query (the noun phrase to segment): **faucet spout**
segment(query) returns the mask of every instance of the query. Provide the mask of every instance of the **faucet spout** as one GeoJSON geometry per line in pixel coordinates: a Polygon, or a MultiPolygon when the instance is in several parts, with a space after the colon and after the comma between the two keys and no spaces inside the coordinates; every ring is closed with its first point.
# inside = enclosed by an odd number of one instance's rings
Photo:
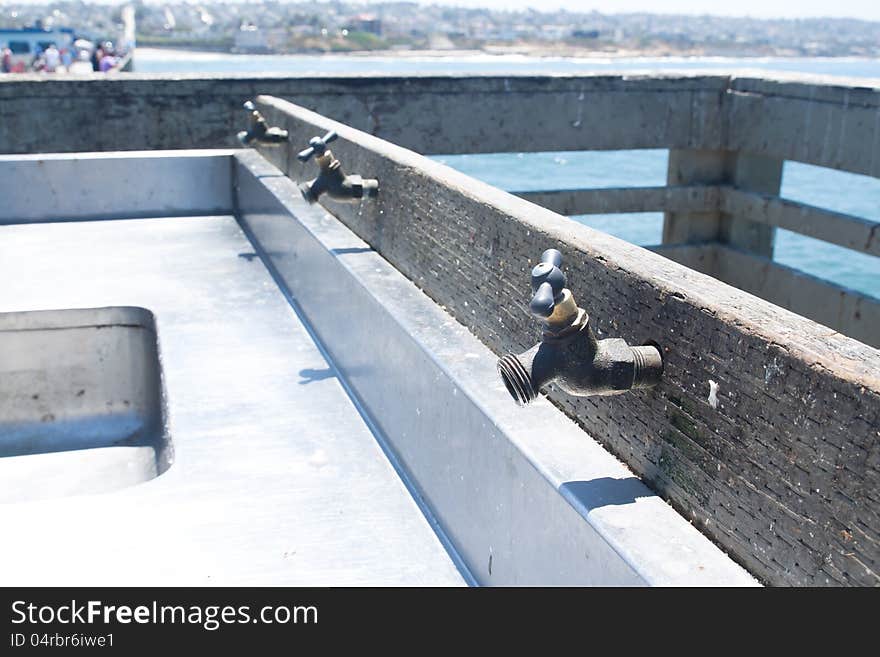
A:
{"type": "Polygon", "coordinates": [[[356,174],[345,175],[340,162],[325,145],[337,138],[336,132],[330,131],[323,137],[314,137],[310,142],[310,146],[302,151],[297,156],[299,160],[305,162],[314,156],[319,168],[319,175],[313,180],[299,184],[299,188],[304,198],[310,203],[316,203],[323,194],[339,201],[355,201],[367,197],[375,197],[378,193],[378,179],[365,179],[356,174]]]}
{"type": "Polygon", "coordinates": [[[243,107],[249,114],[249,118],[248,129],[237,133],[237,138],[243,145],[247,146],[254,142],[264,145],[274,146],[287,141],[289,137],[288,131],[277,127],[269,127],[265,119],[255,106],[252,101],[247,101],[243,107]]]}
{"type": "Polygon", "coordinates": [[[564,391],[574,396],[611,395],[634,389],[651,387],[660,382],[663,370],[662,352],[656,345],[630,346],[621,338],[597,339],[590,325],[589,315],[575,303],[561,270],[561,253],[552,249],[545,252],[540,263],[532,271],[532,286],[535,293],[530,304],[532,313],[543,320],[542,340],[523,354],[507,354],[498,361],[497,367],[507,389],[518,405],[524,406],[536,399],[541,389],[550,384],[555,384],[564,391]]]}

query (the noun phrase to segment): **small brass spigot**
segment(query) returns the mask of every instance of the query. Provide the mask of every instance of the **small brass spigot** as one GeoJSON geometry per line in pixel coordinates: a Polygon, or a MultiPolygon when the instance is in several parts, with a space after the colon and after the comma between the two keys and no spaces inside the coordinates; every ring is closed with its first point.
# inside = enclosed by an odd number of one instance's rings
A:
{"type": "Polygon", "coordinates": [[[355,174],[345,175],[340,164],[326,145],[339,137],[335,131],[330,131],[322,137],[313,137],[309,143],[309,147],[298,153],[297,158],[303,162],[307,162],[313,155],[319,167],[319,174],[315,179],[300,184],[299,188],[304,198],[310,203],[314,203],[318,201],[321,195],[326,193],[330,198],[341,201],[356,201],[365,197],[375,197],[378,193],[378,180],[372,179],[365,179],[355,174]]]}
{"type": "Polygon", "coordinates": [[[237,132],[237,138],[243,145],[247,146],[255,141],[263,145],[276,146],[284,142],[288,141],[289,135],[288,131],[277,127],[269,127],[264,118],[251,101],[247,101],[243,106],[249,113],[249,121],[248,130],[237,132]]]}
{"type": "Polygon", "coordinates": [[[542,254],[541,262],[533,268],[531,275],[533,295],[529,305],[530,312],[542,322],[542,340],[530,350],[519,355],[507,354],[498,361],[498,370],[510,394],[521,407],[536,399],[541,388],[550,383],[555,383],[563,390],[575,396],[604,395],[618,394],[632,389],[652,387],[661,381],[663,361],[660,349],[652,344],[632,348],[621,338],[597,339],[590,325],[589,315],[577,305],[571,292],[566,286],[566,278],[561,269],[562,257],[559,251],[551,248],[542,254]]]}

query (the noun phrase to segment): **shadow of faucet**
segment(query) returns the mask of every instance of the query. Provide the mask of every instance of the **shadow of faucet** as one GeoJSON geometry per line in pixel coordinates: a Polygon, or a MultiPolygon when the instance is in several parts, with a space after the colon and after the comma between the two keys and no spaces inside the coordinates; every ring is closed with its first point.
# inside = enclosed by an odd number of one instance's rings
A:
{"type": "Polygon", "coordinates": [[[330,367],[322,369],[306,368],[300,370],[299,374],[302,378],[299,382],[300,385],[305,385],[314,382],[332,378],[336,376],[330,367]]]}
{"type": "Polygon", "coordinates": [[[559,491],[568,499],[588,511],[607,506],[619,506],[635,503],[638,498],[649,497],[653,495],[642,481],[635,477],[630,477],[619,479],[608,477],[595,478],[597,479],[565,482],[559,487],[559,491]]]}

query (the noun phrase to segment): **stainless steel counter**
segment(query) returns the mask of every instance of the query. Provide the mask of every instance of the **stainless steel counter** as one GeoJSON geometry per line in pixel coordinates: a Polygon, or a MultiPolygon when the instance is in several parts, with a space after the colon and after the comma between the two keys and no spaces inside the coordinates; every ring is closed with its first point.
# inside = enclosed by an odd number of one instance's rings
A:
{"type": "MultiPolygon", "coordinates": [[[[459,585],[465,582],[311,337],[258,258],[232,216],[199,217],[0,226],[0,311],[139,305],[155,313],[167,400],[168,430],[174,453],[172,465],[157,478],[109,493],[1,504],[0,585],[459,585]]],[[[90,467],[82,452],[77,455],[76,468],[90,467]]]]}
{"type": "Polygon", "coordinates": [[[495,370],[496,355],[327,210],[304,202],[295,184],[255,151],[51,155],[0,159],[6,177],[0,192],[18,200],[0,206],[0,313],[79,308],[89,312],[8,315],[0,323],[0,375],[30,382],[40,393],[5,383],[21,402],[0,406],[0,514],[0,584],[253,584],[333,585],[372,584],[755,585],[755,581],[563,413],[542,398],[525,412],[515,406],[495,370]],[[51,175],[74,181],[77,170],[106,172],[45,194],[17,194],[16,181],[30,186],[51,175]],[[72,337],[9,336],[20,328],[62,329],[72,337]],[[96,386],[71,386],[68,365],[96,386]],[[57,425],[45,433],[39,425],[43,416],[57,425]],[[81,346],[84,354],[69,354],[69,344],[81,346]],[[44,343],[55,351],[35,355],[44,343]]]}

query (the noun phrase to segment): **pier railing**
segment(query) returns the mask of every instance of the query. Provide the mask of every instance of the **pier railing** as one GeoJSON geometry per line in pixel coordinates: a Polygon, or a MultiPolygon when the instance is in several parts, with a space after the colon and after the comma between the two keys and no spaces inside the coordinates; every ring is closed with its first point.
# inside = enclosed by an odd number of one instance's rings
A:
{"type": "MultiPolygon", "coordinates": [[[[874,346],[880,346],[880,300],[773,261],[775,231],[777,227],[874,256],[880,255],[879,222],[779,197],[784,161],[791,160],[877,177],[880,173],[880,90],[865,86],[849,86],[792,80],[784,82],[749,78],[731,78],[717,101],[707,106],[721,118],[721,139],[682,149],[669,139],[668,186],[658,188],[563,190],[524,193],[520,195],[564,215],[664,211],[663,245],[655,250],[663,255],[874,346]]],[[[691,121],[706,122],[705,111],[691,111],[691,121]]],[[[595,149],[601,144],[581,144],[595,149]]]]}
{"type": "MultiPolygon", "coordinates": [[[[545,247],[562,249],[570,282],[575,281],[600,335],[619,335],[632,342],[658,340],[666,352],[664,380],[657,390],[608,398],[575,398],[551,390],[550,398],[628,464],[739,561],[765,581],[778,584],[877,583],[880,555],[872,479],[877,473],[880,352],[667,259],[608,236],[452,170],[443,165],[284,101],[262,96],[257,101],[270,123],[290,130],[291,146],[261,152],[294,180],[305,180],[315,173],[295,158],[298,146],[332,128],[340,134],[332,149],[348,169],[379,178],[381,191],[377,200],[353,206],[326,202],[328,209],[498,353],[523,350],[535,340],[535,325],[524,307],[529,267],[545,247]]],[[[603,198],[601,207],[629,208],[670,195],[679,208],[693,210],[692,198],[713,208],[722,186],[684,185],[671,189],[574,193],[583,198],[603,198]]]]}
{"type": "Polygon", "coordinates": [[[233,146],[240,116],[235,110],[241,102],[260,93],[289,99],[354,127],[423,154],[650,149],[669,149],[667,186],[618,189],[552,189],[520,195],[564,215],[656,211],[665,213],[661,254],[876,347],[880,345],[880,302],[875,298],[778,263],[773,258],[775,228],[782,228],[877,257],[880,252],[879,222],[780,198],[782,166],[790,160],[876,177],[880,174],[880,82],[786,76],[774,80],[756,75],[668,74],[654,75],[373,77],[341,76],[329,78],[150,76],[91,77],[74,80],[47,80],[45,76],[0,76],[0,153],[233,146]]]}
{"type": "Polygon", "coordinates": [[[871,345],[880,347],[880,301],[873,297],[773,261],[773,232],[760,227],[777,227],[874,256],[880,256],[880,240],[877,236],[879,222],[783,198],[778,195],[748,191],[729,183],[637,188],[572,189],[520,192],[516,195],[564,215],[579,215],[662,212],[666,215],[663,244],[649,248],[667,257],[871,345]],[[745,230],[760,235],[751,239],[730,240],[721,223],[744,224],[745,230]]]}
{"type": "Polygon", "coordinates": [[[550,390],[550,399],[624,461],[696,525],[763,581],[775,584],[878,584],[880,580],[880,516],[876,482],[880,476],[880,357],[876,300],[780,266],[771,259],[776,225],[877,256],[876,222],[797,203],[779,196],[783,162],[792,160],[880,178],[880,83],[703,75],[632,75],[517,77],[154,78],[137,75],[116,80],[0,82],[0,151],[23,152],[231,146],[242,123],[240,103],[261,93],[296,101],[297,105],[263,95],[258,103],[271,124],[290,129],[291,145],[262,153],[295,181],[313,177],[314,165],[299,164],[294,154],[313,136],[335,128],[341,136],[332,148],[348,170],[380,179],[380,197],[362,205],[326,204],[329,210],[497,353],[522,350],[534,344],[536,328],[523,303],[529,297],[528,270],[544,248],[562,249],[569,278],[602,335],[660,342],[665,354],[664,380],[657,388],[609,398],[575,398],[550,390]],[[647,149],[670,150],[666,187],[528,192],[523,200],[419,155],[430,154],[647,149]],[[663,258],[559,215],[649,211],[665,212],[663,258]],[[60,113],[59,126],[32,109],[45,107],[60,113]],[[82,121],[104,114],[100,128],[82,121]]]}

